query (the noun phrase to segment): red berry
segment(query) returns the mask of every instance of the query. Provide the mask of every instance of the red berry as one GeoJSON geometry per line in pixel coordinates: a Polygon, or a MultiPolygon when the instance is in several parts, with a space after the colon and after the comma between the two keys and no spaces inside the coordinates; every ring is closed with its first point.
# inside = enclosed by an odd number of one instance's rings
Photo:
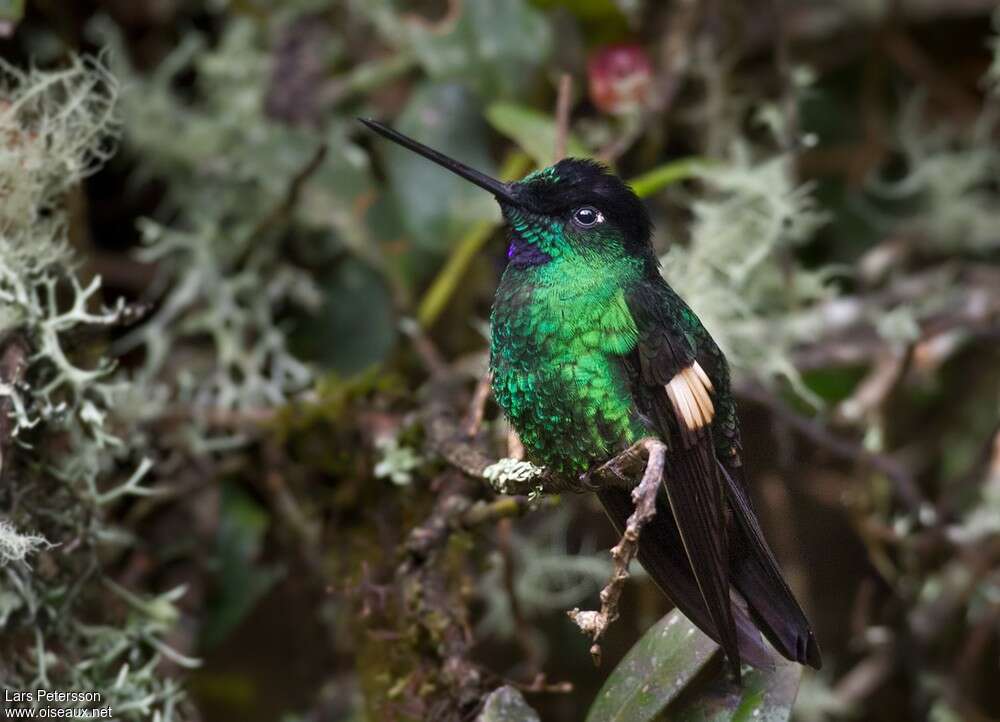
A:
{"type": "Polygon", "coordinates": [[[631,112],[642,106],[647,98],[652,80],[652,64],[646,52],[641,46],[633,44],[622,44],[604,47],[592,55],[588,63],[588,79],[590,99],[601,111],[615,115],[631,112]]]}

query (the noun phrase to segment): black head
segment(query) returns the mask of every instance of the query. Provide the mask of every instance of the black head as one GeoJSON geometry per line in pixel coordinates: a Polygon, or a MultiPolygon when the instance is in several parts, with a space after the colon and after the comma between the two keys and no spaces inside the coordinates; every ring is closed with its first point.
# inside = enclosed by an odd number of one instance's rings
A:
{"type": "Polygon", "coordinates": [[[533,173],[511,186],[515,197],[525,209],[533,213],[564,220],[582,231],[592,229],[599,232],[603,223],[619,232],[628,250],[641,254],[650,248],[651,222],[645,206],[630,187],[604,165],[590,159],[568,158],[533,173]]]}

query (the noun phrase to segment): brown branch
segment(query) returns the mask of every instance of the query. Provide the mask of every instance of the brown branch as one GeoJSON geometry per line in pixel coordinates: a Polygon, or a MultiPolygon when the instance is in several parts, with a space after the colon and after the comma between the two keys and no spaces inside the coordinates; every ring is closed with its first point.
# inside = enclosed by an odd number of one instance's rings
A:
{"type": "Polygon", "coordinates": [[[401,331],[410,338],[413,347],[428,373],[433,377],[442,377],[449,374],[450,370],[444,358],[431,339],[424,331],[420,324],[411,319],[404,319],[399,326],[401,331]]]}
{"type": "Polygon", "coordinates": [[[423,409],[422,418],[428,449],[439,455],[448,463],[470,476],[482,479],[484,470],[496,460],[490,455],[481,439],[470,438],[456,421],[456,415],[451,400],[461,388],[461,382],[447,375],[441,375],[427,385],[428,400],[423,409]]]}
{"type": "Polygon", "coordinates": [[[833,415],[836,419],[850,423],[855,423],[881,409],[905,377],[914,356],[914,346],[910,344],[903,348],[889,347],[879,357],[870,372],[857,386],[853,393],[837,405],[833,415]]]}
{"type": "Polygon", "coordinates": [[[540,649],[533,641],[528,620],[525,615],[516,586],[516,569],[512,538],[513,525],[510,518],[500,519],[497,525],[497,547],[502,560],[502,586],[509,605],[514,627],[514,637],[519,647],[528,670],[539,672],[543,660],[540,649]]]}
{"type": "Polygon", "coordinates": [[[519,460],[523,460],[526,456],[526,452],[523,444],[515,429],[512,427],[508,429],[507,438],[507,457],[519,460]]]}
{"type": "Polygon", "coordinates": [[[927,87],[932,96],[950,106],[960,116],[964,118],[976,117],[980,108],[980,103],[973,93],[965,89],[950,76],[940,71],[936,62],[928,56],[902,27],[898,26],[882,34],[882,47],[888,56],[906,75],[927,87]]]}
{"type": "MultiPolygon", "coordinates": [[[[308,179],[319,169],[325,159],[328,149],[325,143],[318,146],[311,157],[291,179],[284,197],[281,202],[270,211],[257,225],[250,234],[250,241],[259,238],[289,217],[296,206],[303,187],[308,179]]],[[[252,243],[248,244],[252,247],[252,243]]]]}
{"type": "Polygon", "coordinates": [[[245,247],[237,256],[233,264],[236,268],[243,266],[256,248],[256,242],[265,235],[285,222],[290,218],[297,204],[303,187],[310,177],[319,169],[326,157],[328,150],[326,144],[322,143],[316,149],[311,157],[295,174],[290,180],[284,196],[257,224],[251,231],[247,238],[245,247]]]}
{"type": "Polygon", "coordinates": [[[435,641],[433,645],[422,652],[445,686],[456,710],[473,709],[488,691],[486,676],[471,656],[473,642],[466,605],[457,603],[454,581],[450,579],[449,567],[440,559],[448,547],[448,540],[455,531],[523,514],[531,507],[525,497],[505,497],[488,502],[472,500],[482,487],[477,481],[455,470],[449,470],[440,478],[434,507],[423,522],[411,530],[404,545],[404,557],[396,572],[396,587],[402,590],[407,626],[420,628],[424,636],[435,641]]]}
{"type": "Polygon", "coordinates": [[[466,605],[457,603],[453,586],[449,583],[447,567],[439,560],[454,526],[471,505],[470,494],[474,493],[473,480],[452,470],[443,476],[434,507],[425,521],[411,531],[404,546],[405,556],[396,573],[397,585],[403,596],[403,607],[411,625],[434,642],[423,653],[447,690],[453,709],[469,711],[487,692],[482,672],[470,656],[472,642],[466,605]]]}
{"type": "Polygon", "coordinates": [[[568,73],[562,73],[559,80],[555,120],[554,162],[557,162],[565,157],[567,148],[569,129],[569,124],[572,96],[572,76],[568,73]]]}
{"type": "Polygon", "coordinates": [[[634,461],[637,450],[642,449],[647,457],[646,466],[641,481],[631,494],[636,509],[627,521],[625,530],[619,542],[611,551],[614,564],[611,580],[600,593],[601,611],[581,611],[577,607],[567,613],[584,633],[591,635],[594,643],[590,650],[595,663],[600,665],[601,653],[599,641],[609,625],[618,618],[618,603],[625,584],[629,576],[628,568],[630,563],[637,553],[639,540],[642,529],[656,514],[656,497],[663,479],[667,447],[658,439],[646,438],[622,454],[630,464],[634,461]]]}
{"type": "Polygon", "coordinates": [[[491,392],[492,373],[488,370],[479,380],[477,384],[466,420],[465,425],[465,432],[468,437],[475,437],[480,431],[485,413],[485,408],[491,392]]]}
{"type": "Polygon", "coordinates": [[[804,416],[778,397],[758,385],[742,383],[737,390],[739,395],[762,405],[785,420],[789,426],[819,446],[841,458],[871,467],[883,474],[891,481],[899,497],[918,519],[924,519],[927,511],[933,508],[921,491],[909,470],[903,465],[888,455],[870,451],[855,441],[838,436],[818,420],[804,416]]]}
{"type": "Polygon", "coordinates": [[[786,124],[784,131],[784,138],[780,139],[786,151],[795,151],[799,143],[799,130],[800,126],[798,108],[798,99],[794,85],[793,66],[789,45],[788,29],[785,20],[788,11],[782,0],[771,0],[772,11],[775,28],[775,43],[774,60],[777,73],[783,86],[781,105],[786,124]]]}
{"type": "Polygon", "coordinates": [[[532,693],[544,693],[567,694],[574,691],[573,683],[568,681],[558,682],[549,682],[544,673],[540,672],[527,684],[511,680],[505,680],[508,684],[522,691],[532,693]]]}

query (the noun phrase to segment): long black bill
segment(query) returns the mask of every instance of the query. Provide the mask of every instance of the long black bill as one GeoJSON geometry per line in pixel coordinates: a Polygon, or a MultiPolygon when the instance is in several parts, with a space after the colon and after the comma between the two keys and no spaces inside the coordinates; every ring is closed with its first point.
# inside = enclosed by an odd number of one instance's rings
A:
{"type": "Polygon", "coordinates": [[[360,122],[370,129],[388,139],[428,159],[489,192],[499,200],[518,206],[518,202],[514,197],[509,186],[460,162],[449,157],[372,119],[358,118],[360,122]]]}

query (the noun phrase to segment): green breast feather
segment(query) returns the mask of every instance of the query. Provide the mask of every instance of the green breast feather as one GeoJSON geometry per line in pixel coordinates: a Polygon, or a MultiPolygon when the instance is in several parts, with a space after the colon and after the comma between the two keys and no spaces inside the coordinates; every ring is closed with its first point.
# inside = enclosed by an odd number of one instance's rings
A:
{"type": "Polygon", "coordinates": [[[646,434],[638,418],[620,358],[635,347],[638,332],[626,302],[620,278],[638,273],[639,267],[630,259],[624,258],[597,274],[591,260],[574,255],[532,268],[508,267],[500,284],[492,320],[491,362],[494,396],[518,432],[530,456],[554,470],[566,473],[579,473],[646,434]]]}

